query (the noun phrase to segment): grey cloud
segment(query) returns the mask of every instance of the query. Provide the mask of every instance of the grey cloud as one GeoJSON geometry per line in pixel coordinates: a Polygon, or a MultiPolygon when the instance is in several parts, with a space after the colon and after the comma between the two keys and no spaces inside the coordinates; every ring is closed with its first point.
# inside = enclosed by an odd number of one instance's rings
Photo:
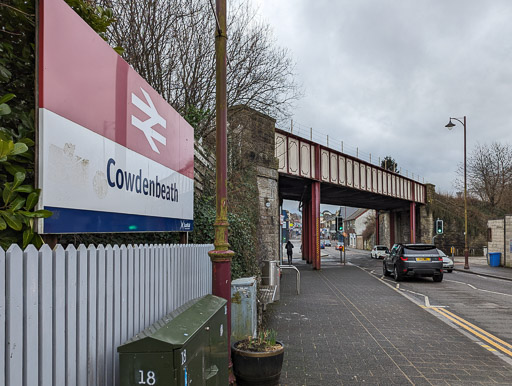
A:
{"type": "Polygon", "coordinates": [[[479,1],[457,0],[359,0],[329,1],[279,0],[260,0],[262,16],[272,25],[280,45],[290,48],[298,64],[297,68],[307,95],[298,105],[294,115],[295,121],[374,155],[374,157],[392,155],[402,167],[421,175],[444,191],[455,191],[452,183],[456,176],[457,165],[463,160],[463,143],[462,126],[449,131],[444,127],[450,116],[468,116],[468,151],[476,144],[497,141],[512,143],[511,114],[512,86],[512,2],[508,0],[479,1]]]}

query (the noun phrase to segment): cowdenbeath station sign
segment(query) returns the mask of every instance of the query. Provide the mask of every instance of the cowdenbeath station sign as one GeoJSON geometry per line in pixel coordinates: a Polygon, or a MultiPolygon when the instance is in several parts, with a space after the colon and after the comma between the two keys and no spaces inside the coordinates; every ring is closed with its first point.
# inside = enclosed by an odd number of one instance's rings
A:
{"type": "Polygon", "coordinates": [[[139,75],[62,0],[40,0],[39,7],[38,80],[38,185],[42,190],[39,206],[53,212],[53,217],[39,220],[38,228],[39,233],[63,233],[153,231],[189,231],[193,230],[194,144],[193,128],[139,75]]]}

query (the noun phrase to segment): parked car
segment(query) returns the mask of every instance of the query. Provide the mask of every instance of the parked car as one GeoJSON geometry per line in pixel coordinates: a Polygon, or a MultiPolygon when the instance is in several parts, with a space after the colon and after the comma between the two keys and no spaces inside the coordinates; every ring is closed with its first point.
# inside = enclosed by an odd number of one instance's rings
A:
{"type": "Polygon", "coordinates": [[[320,249],[325,249],[325,244],[324,240],[321,240],[320,243],[320,249]]]}
{"type": "Polygon", "coordinates": [[[376,245],[372,248],[371,253],[371,258],[375,258],[379,259],[380,258],[384,258],[388,253],[389,255],[389,249],[384,245],[376,245]]]}
{"type": "Polygon", "coordinates": [[[343,246],[343,242],[338,241],[337,243],[336,241],[335,249],[338,250],[342,250],[343,246]]]}
{"type": "Polygon", "coordinates": [[[326,239],[324,244],[325,244],[326,247],[331,247],[332,245],[330,240],[326,239]]]}
{"type": "Polygon", "coordinates": [[[437,248],[438,253],[439,253],[443,260],[443,270],[448,271],[446,272],[450,273],[452,272],[454,267],[454,263],[452,259],[445,254],[442,250],[438,249],[437,248]]]}
{"type": "Polygon", "coordinates": [[[423,276],[432,277],[434,282],[441,282],[443,278],[443,260],[435,246],[431,244],[396,244],[392,249],[391,253],[384,258],[383,263],[383,276],[389,276],[393,274],[395,281],[401,281],[404,277],[419,276],[423,276]]]}

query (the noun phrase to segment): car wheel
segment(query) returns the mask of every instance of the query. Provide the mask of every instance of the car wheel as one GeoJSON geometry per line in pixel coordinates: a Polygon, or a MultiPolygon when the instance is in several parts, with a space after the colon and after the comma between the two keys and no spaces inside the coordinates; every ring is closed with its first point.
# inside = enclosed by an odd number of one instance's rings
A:
{"type": "Polygon", "coordinates": [[[436,282],[441,282],[443,279],[443,274],[438,274],[440,275],[434,275],[433,277],[433,281],[436,282]]]}
{"type": "Polygon", "coordinates": [[[450,273],[453,271],[452,269],[448,269],[447,272],[450,273]]]}
{"type": "Polygon", "coordinates": [[[390,274],[386,267],[385,262],[383,262],[383,275],[386,276],[390,276],[390,274]]]}
{"type": "Polygon", "coordinates": [[[399,275],[396,265],[394,267],[394,272],[393,270],[394,276],[394,280],[398,282],[401,281],[402,278],[401,275],[399,275]]]}

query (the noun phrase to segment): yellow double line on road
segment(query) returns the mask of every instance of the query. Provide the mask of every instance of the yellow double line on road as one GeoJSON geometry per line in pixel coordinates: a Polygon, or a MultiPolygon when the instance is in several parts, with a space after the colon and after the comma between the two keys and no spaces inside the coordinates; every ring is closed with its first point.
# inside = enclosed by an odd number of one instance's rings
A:
{"type": "Polygon", "coordinates": [[[504,341],[480,328],[474,325],[462,318],[443,308],[432,307],[430,308],[434,310],[451,321],[460,326],[472,334],[478,337],[497,349],[502,352],[506,354],[512,358],[512,345],[504,341]]]}

